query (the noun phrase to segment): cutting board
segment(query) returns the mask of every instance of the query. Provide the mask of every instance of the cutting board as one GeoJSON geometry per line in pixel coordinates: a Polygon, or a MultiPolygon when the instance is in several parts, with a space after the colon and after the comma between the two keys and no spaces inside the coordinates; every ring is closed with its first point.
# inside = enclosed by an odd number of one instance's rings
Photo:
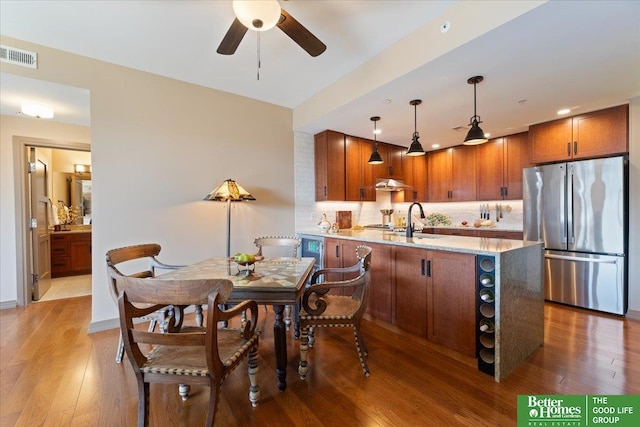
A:
{"type": "Polygon", "coordinates": [[[352,226],[352,212],[350,211],[336,211],[336,222],[338,226],[339,229],[350,229],[352,226]]]}

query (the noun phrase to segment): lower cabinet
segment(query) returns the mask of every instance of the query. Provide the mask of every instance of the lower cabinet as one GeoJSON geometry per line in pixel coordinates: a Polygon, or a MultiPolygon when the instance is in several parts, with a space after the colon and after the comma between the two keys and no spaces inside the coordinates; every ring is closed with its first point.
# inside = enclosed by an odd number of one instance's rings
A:
{"type": "Polygon", "coordinates": [[[431,341],[475,358],[475,290],[476,264],[475,255],[440,251],[428,251],[427,282],[427,339],[431,341]]]}
{"type": "MultiPolygon", "coordinates": [[[[472,254],[431,250],[402,246],[380,244],[335,238],[325,238],[325,267],[346,267],[356,263],[355,248],[362,244],[372,247],[372,280],[367,312],[371,317],[394,324],[401,329],[471,357],[475,357],[475,348],[476,256],[472,254]]],[[[327,280],[343,280],[349,277],[328,277],[327,280]]]]}
{"type": "Polygon", "coordinates": [[[82,233],[75,233],[61,234],[57,233],[51,234],[51,274],[52,278],[92,273],[91,232],[84,232],[82,233]]]}
{"type": "MultiPolygon", "coordinates": [[[[390,268],[390,257],[391,247],[387,245],[356,241],[331,238],[325,238],[325,267],[330,268],[352,266],[358,262],[356,255],[356,247],[359,245],[365,245],[372,248],[371,267],[372,274],[371,275],[372,279],[366,313],[375,318],[387,322],[391,322],[392,310],[392,292],[390,268]]],[[[335,276],[326,278],[326,280],[346,280],[353,277],[335,276]]]]}
{"type": "Polygon", "coordinates": [[[471,357],[475,357],[475,255],[468,254],[393,246],[392,251],[393,277],[393,288],[395,295],[395,303],[393,317],[393,323],[400,328],[471,357]]]}

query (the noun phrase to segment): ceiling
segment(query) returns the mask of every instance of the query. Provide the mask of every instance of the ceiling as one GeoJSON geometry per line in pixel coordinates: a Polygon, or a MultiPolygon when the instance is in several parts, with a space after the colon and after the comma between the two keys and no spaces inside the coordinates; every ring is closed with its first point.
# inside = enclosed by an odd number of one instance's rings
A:
{"type": "MultiPolygon", "coordinates": [[[[640,94],[640,1],[550,1],[477,37],[392,80],[300,125],[296,130],[315,133],[327,128],[372,139],[372,116],[379,115],[380,140],[408,147],[414,128],[414,110],[408,101],[418,98],[424,101],[417,109],[417,127],[426,150],[435,142],[443,147],[461,144],[473,111],[473,87],[466,83],[469,76],[484,75],[484,81],[477,86],[478,110],[484,131],[499,136],[526,130],[529,124],[553,120],[559,108],[568,107],[576,114],[625,103],[640,94]]],[[[2,35],[296,109],[304,102],[395,46],[432,21],[441,20],[458,1],[281,1],[281,6],[327,45],[327,51],[314,59],[277,28],[260,33],[261,80],[257,80],[257,34],[249,30],[234,55],[226,56],[214,52],[234,18],[231,1],[0,1],[0,6],[0,28],[2,35]]],[[[89,125],[89,91],[3,74],[0,81],[2,114],[15,115],[23,97],[51,102],[57,111],[54,120],[89,125]]],[[[508,3],[485,1],[486,15],[508,3]]],[[[449,33],[455,37],[457,21],[451,20],[449,33]]]]}

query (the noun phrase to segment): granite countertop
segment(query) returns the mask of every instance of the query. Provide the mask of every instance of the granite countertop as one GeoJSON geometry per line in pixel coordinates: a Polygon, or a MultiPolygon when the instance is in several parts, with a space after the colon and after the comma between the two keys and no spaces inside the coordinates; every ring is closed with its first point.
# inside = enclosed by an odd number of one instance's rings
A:
{"type": "Polygon", "coordinates": [[[522,227],[510,226],[502,226],[498,223],[497,225],[494,221],[494,225],[487,227],[474,227],[472,222],[469,226],[455,225],[445,226],[441,225],[435,226],[425,226],[425,228],[442,229],[453,229],[474,230],[491,231],[500,232],[504,231],[511,232],[523,232],[522,227]]]}
{"type": "Polygon", "coordinates": [[[413,238],[407,238],[404,233],[370,229],[358,230],[347,230],[341,230],[336,233],[324,233],[318,230],[299,230],[298,234],[323,237],[337,238],[375,243],[396,245],[438,250],[446,250],[465,253],[494,255],[536,245],[542,246],[541,242],[517,240],[441,235],[415,232],[413,238]]]}

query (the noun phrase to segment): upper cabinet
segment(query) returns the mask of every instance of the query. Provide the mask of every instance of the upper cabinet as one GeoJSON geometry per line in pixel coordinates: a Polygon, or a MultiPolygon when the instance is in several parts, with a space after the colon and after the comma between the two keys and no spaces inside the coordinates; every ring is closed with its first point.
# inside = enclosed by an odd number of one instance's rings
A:
{"type": "Polygon", "coordinates": [[[406,148],[385,143],[378,142],[378,150],[384,162],[384,164],[374,165],[374,171],[375,178],[384,178],[403,179],[403,152],[406,148]]]}
{"type": "Polygon", "coordinates": [[[411,202],[423,202],[427,200],[427,160],[426,156],[407,156],[403,154],[403,174],[402,178],[406,184],[410,185],[414,188],[406,190],[392,193],[392,203],[411,202]]]}
{"type": "Polygon", "coordinates": [[[315,135],[315,196],[316,201],[345,201],[345,139],[344,134],[329,130],[327,130],[315,135]]]}
{"type": "Polygon", "coordinates": [[[428,202],[461,201],[471,201],[476,200],[476,146],[458,146],[451,148],[427,153],[428,197],[428,202]]]}
{"type": "Polygon", "coordinates": [[[345,136],[346,170],[346,201],[376,201],[375,186],[375,165],[367,164],[373,148],[373,144],[367,140],[350,136],[345,136]]]}
{"type": "Polygon", "coordinates": [[[628,152],[628,105],[620,106],[553,121],[530,126],[529,133],[530,154],[531,164],[597,157],[619,154],[628,152]]]}
{"type": "Polygon", "coordinates": [[[527,145],[528,141],[528,136],[526,132],[489,140],[487,143],[477,146],[477,193],[476,200],[507,200],[522,199],[522,170],[529,166],[527,145]]]}

